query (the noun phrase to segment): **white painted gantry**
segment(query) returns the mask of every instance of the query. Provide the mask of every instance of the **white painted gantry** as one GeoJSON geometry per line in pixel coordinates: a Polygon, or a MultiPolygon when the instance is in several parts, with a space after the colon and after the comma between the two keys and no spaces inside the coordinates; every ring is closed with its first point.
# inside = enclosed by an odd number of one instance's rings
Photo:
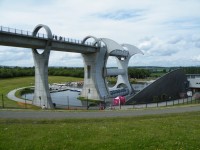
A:
{"type": "Polygon", "coordinates": [[[45,107],[50,108],[54,108],[51,98],[49,89],[48,78],[48,66],[50,51],[52,50],[70,52],[82,53],[83,58],[84,62],[84,84],[81,96],[91,99],[102,100],[102,99],[107,100],[108,98],[115,97],[121,95],[128,95],[132,94],[134,90],[129,82],[128,77],[128,72],[127,70],[129,61],[132,56],[138,53],[142,53],[138,48],[132,45],[128,44],[119,44],[111,39],[103,38],[97,38],[92,36],[88,36],[84,38],[82,42],[75,40],[66,39],[66,38],[53,35],[49,27],[45,25],[39,24],[35,28],[32,32],[25,31],[8,28],[0,27],[0,45],[9,46],[31,48],[34,60],[35,68],[35,88],[34,95],[33,104],[37,106],[41,106],[45,105],[45,107]],[[106,67],[107,61],[109,56],[113,56],[117,58],[118,68],[116,69],[107,69],[106,67]],[[117,82],[113,90],[109,90],[106,79],[107,76],[113,76],[117,76],[117,82]],[[41,34],[37,32],[42,28],[44,28],[47,34],[48,35],[41,34]],[[44,49],[43,53],[38,53],[37,49],[44,49]],[[92,39],[95,41],[88,44],[87,40],[92,39]]]}

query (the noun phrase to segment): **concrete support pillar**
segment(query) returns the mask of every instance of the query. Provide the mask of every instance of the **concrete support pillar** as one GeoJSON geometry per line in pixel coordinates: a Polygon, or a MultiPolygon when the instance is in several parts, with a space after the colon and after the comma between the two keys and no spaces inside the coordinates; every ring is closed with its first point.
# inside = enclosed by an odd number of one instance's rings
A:
{"type": "MultiPolygon", "coordinates": [[[[106,82],[104,76],[105,69],[105,65],[106,61],[105,62],[106,48],[104,47],[100,47],[100,45],[98,45],[99,51],[95,53],[91,54],[82,54],[84,61],[84,83],[83,88],[81,94],[81,96],[89,99],[94,99],[99,100],[105,98],[107,98],[109,94],[109,92],[105,82],[106,82]]],[[[96,44],[100,44],[97,38],[90,36],[88,36],[83,40],[83,44],[87,39],[92,38],[95,40],[94,45],[96,44]]]]}
{"type": "Polygon", "coordinates": [[[52,102],[49,89],[48,80],[48,64],[50,51],[45,51],[41,54],[39,54],[33,50],[33,52],[32,50],[34,60],[35,68],[35,86],[33,102],[34,105],[42,107],[44,104],[46,108],[53,108],[52,102]]]}
{"type": "Polygon", "coordinates": [[[117,59],[118,63],[118,69],[122,69],[126,70],[124,71],[125,73],[121,75],[118,75],[117,80],[117,82],[115,86],[116,89],[119,85],[120,87],[120,84],[125,84],[127,87],[129,91],[129,94],[131,94],[135,91],[134,90],[132,87],[131,83],[129,82],[128,71],[128,65],[130,58],[134,55],[139,53],[143,54],[141,50],[140,50],[136,47],[132,45],[128,44],[122,44],[122,48],[123,47],[128,50],[129,54],[124,60],[121,60],[117,59]]]}
{"type": "MultiPolygon", "coordinates": [[[[82,54],[82,55],[84,59],[84,84],[81,95],[82,96],[89,99],[108,99],[109,97],[113,97],[113,93],[110,93],[105,77],[108,75],[118,75],[118,77],[117,84],[113,87],[117,89],[121,84],[122,86],[128,88],[129,94],[133,93],[133,89],[129,81],[128,76],[128,63],[132,55],[136,54],[137,53],[142,53],[139,49],[134,46],[126,44],[122,45],[120,45],[114,41],[113,40],[104,38],[98,39],[94,37],[90,36],[87,36],[83,41],[83,45],[87,39],[92,38],[94,39],[94,46],[97,45],[99,49],[100,50],[95,53],[91,54],[82,54]],[[118,60],[118,69],[107,70],[106,67],[107,60],[109,56],[114,56],[119,59],[118,60]]],[[[117,93],[120,94],[122,93],[117,93]]]]}
{"type": "Polygon", "coordinates": [[[124,60],[121,60],[117,59],[118,67],[118,69],[122,69],[124,70],[124,74],[121,74],[117,76],[117,82],[115,86],[113,87],[115,88],[119,87],[121,85],[126,85],[127,89],[128,87],[129,93],[129,94],[133,93],[133,89],[132,86],[129,81],[128,74],[128,64],[130,57],[130,56],[124,60]]]}
{"type": "Polygon", "coordinates": [[[35,71],[35,88],[34,93],[33,104],[40,107],[44,106],[47,108],[54,108],[54,106],[53,106],[50,94],[48,80],[48,64],[50,52],[51,47],[52,35],[51,31],[50,31],[49,27],[48,27],[44,25],[37,25],[33,32],[33,36],[36,36],[40,28],[44,28],[46,30],[48,38],[47,37],[47,42],[46,47],[43,52],[42,54],[39,54],[37,50],[38,49],[32,49],[33,59],[34,57],[35,71]]]}
{"type": "Polygon", "coordinates": [[[88,55],[82,54],[84,61],[84,83],[83,88],[81,93],[81,97],[82,96],[89,99],[95,99],[99,100],[100,98],[100,96],[97,88],[96,87],[96,81],[95,77],[96,71],[95,72],[96,65],[95,60],[97,53],[93,53],[95,54],[86,54],[88,55]]]}

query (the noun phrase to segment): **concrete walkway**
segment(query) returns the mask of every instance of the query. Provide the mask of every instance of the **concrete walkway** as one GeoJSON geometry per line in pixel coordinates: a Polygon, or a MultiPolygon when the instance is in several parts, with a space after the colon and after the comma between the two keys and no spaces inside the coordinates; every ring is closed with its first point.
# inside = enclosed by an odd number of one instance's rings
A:
{"type": "Polygon", "coordinates": [[[58,111],[44,110],[39,111],[23,110],[0,110],[0,118],[19,119],[60,119],[87,118],[102,118],[121,117],[140,116],[154,115],[171,114],[179,113],[192,112],[196,112],[200,111],[200,105],[198,104],[194,106],[184,106],[163,108],[153,109],[146,109],[126,110],[113,110],[93,111],[85,111],[87,112],[81,111],[72,111],[74,112],[68,111],[58,111]]]}
{"type": "MultiPolygon", "coordinates": [[[[7,94],[7,97],[12,100],[23,103],[25,103],[25,100],[23,99],[21,99],[16,97],[15,94],[17,91],[28,87],[23,87],[21,88],[15,89],[11,91],[7,94]]],[[[32,101],[26,100],[26,103],[28,104],[32,104],[32,101]]]]}
{"type": "MultiPolygon", "coordinates": [[[[44,110],[37,111],[27,110],[10,110],[4,109],[0,110],[0,118],[25,119],[56,119],[77,118],[102,118],[119,117],[140,116],[153,115],[172,114],[176,113],[195,112],[200,111],[200,104],[195,104],[197,105],[191,105],[179,106],[160,108],[138,109],[134,108],[133,110],[133,106],[127,106],[127,108],[123,106],[121,106],[127,109],[125,110],[113,110],[93,111],[72,111],[74,112],[68,111],[64,111],[44,110]],[[132,108],[131,110],[128,109],[132,108]]],[[[15,95],[15,92],[21,89],[26,88],[24,87],[13,90],[11,91],[10,91],[7,96],[10,99],[20,102],[25,103],[25,100],[17,98],[15,95]]],[[[32,101],[26,101],[27,104],[32,104],[32,101]]]]}

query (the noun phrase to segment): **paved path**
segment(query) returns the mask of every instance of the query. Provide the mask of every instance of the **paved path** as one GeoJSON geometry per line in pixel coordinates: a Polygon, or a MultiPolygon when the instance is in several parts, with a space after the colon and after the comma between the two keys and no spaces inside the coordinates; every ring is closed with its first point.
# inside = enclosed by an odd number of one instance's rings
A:
{"type": "Polygon", "coordinates": [[[76,111],[78,112],[57,111],[53,111],[45,110],[41,111],[21,110],[0,110],[0,118],[4,118],[21,119],[57,119],[76,118],[100,118],[119,117],[138,116],[154,115],[159,114],[159,115],[164,114],[171,114],[178,113],[191,112],[200,111],[200,105],[195,105],[197,106],[181,107],[176,107],[157,109],[146,109],[128,110],[124,111],[126,110],[103,111],[99,111],[95,112],[91,111],[86,112],[82,112],[76,111]]]}
{"type": "MultiPolygon", "coordinates": [[[[193,106],[183,106],[175,107],[161,108],[145,109],[125,110],[117,110],[111,111],[113,110],[95,111],[86,111],[88,112],[80,111],[72,111],[74,112],[66,111],[53,111],[47,110],[41,111],[21,110],[8,110],[4,109],[0,110],[0,118],[4,118],[23,119],[55,119],[74,118],[99,118],[118,117],[137,116],[153,115],[158,114],[165,114],[182,113],[187,112],[200,111],[200,104],[193,106]]],[[[20,89],[23,89],[21,88],[12,91],[7,94],[8,98],[20,102],[24,102],[24,100],[19,98],[15,97],[15,92],[20,89]]],[[[132,106],[127,106],[127,108],[123,106],[122,109],[128,109],[128,107],[134,107],[132,106]]],[[[28,103],[33,103],[30,101],[25,101],[28,103]]]]}
{"type": "MultiPolygon", "coordinates": [[[[25,103],[25,100],[23,99],[17,98],[15,95],[16,91],[20,90],[21,89],[27,88],[28,87],[23,87],[21,88],[15,89],[9,92],[7,95],[8,98],[15,101],[25,103]]],[[[27,100],[26,103],[28,104],[32,104],[32,101],[27,100]]],[[[32,87],[32,86],[31,85],[31,87],[32,87]]]]}

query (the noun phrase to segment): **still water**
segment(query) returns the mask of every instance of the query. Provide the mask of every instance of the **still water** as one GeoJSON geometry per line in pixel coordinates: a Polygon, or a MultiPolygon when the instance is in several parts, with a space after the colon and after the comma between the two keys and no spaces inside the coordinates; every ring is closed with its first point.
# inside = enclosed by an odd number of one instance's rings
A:
{"type": "MultiPolygon", "coordinates": [[[[52,102],[54,103],[58,106],[59,105],[63,105],[68,106],[68,103],[69,101],[69,105],[72,106],[82,106],[82,105],[81,101],[76,98],[79,97],[80,92],[77,92],[68,90],[66,91],[51,93],[52,102]]],[[[26,94],[26,99],[31,100],[33,100],[33,94],[26,94]]],[[[25,98],[25,95],[22,95],[22,98],[25,98]]]]}
{"type": "MultiPolygon", "coordinates": [[[[67,91],[63,91],[59,92],[51,93],[52,102],[56,104],[57,107],[59,105],[64,106],[82,106],[82,105],[81,101],[77,99],[80,95],[80,92],[68,90],[67,91]]],[[[139,91],[143,89],[143,88],[147,86],[146,84],[134,84],[132,85],[134,90],[139,91]]],[[[31,100],[33,100],[33,94],[28,94],[24,95],[22,95],[22,99],[23,97],[24,99],[26,95],[26,98],[26,99],[31,100]]]]}

